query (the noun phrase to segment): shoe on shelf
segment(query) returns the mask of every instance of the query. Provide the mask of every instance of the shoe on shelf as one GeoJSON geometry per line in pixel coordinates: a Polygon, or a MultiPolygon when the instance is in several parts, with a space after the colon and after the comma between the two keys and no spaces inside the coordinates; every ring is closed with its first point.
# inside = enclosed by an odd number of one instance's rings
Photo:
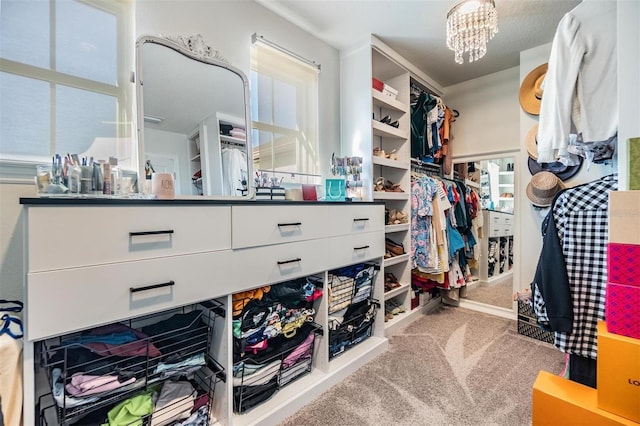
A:
{"type": "Polygon", "coordinates": [[[397,120],[392,122],[386,123],[395,128],[397,128],[399,127],[399,122],[397,120]]]}
{"type": "Polygon", "coordinates": [[[398,224],[408,223],[408,218],[407,214],[401,211],[396,211],[395,220],[397,225],[398,224]]]}
{"type": "Polygon", "coordinates": [[[390,299],[390,300],[385,301],[385,309],[389,310],[391,312],[395,315],[406,312],[406,308],[405,306],[394,299],[390,299]]]}
{"type": "Polygon", "coordinates": [[[394,183],[388,180],[387,179],[384,185],[384,191],[389,192],[403,192],[405,191],[401,188],[399,183],[394,183]]]}
{"type": "Polygon", "coordinates": [[[385,292],[392,290],[401,286],[400,282],[396,278],[393,273],[387,272],[389,273],[385,273],[385,280],[384,284],[385,292]]]}
{"type": "Polygon", "coordinates": [[[386,250],[394,255],[400,255],[405,254],[404,246],[400,242],[400,244],[396,243],[387,237],[385,241],[386,250]]]}
{"type": "Polygon", "coordinates": [[[387,322],[395,317],[394,316],[394,315],[390,313],[385,312],[385,314],[384,321],[387,322]]]}
{"type": "Polygon", "coordinates": [[[388,157],[384,150],[383,150],[379,147],[375,147],[373,150],[373,155],[376,156],[385,158],[389,158],[388,157]]]}
{"type": "Polygon", "coordinates": [[[380,121],[382,123],[388,124],[391,123],[391,118],[388,114],[378,121],[380,121]]]}
{"type": "Polygon", "coordinates": [[[379,192],[385,191],[385,181],[384,177],[378,177],[374,182],[374,191],[381,191],[379,192]]]}
{"type": "Polygon", "coordinates": [[[397,154],[395,149],[393,149],[390,153],[386,155],[386,158],[393,160],[398,160],[397,154]]]}
{"type": "Polygon", "coordinates": [[[397,316],[400,312],[400,308],[394,304],[391,303],[391,300],[387,301],[385,301],[385,313],[389,313],[395,316],[396,314],[397,316]]]}
{"type": "Polygon", "coordinates": [[[396,224],[397,216],[397,210],[393,209],[387,212],[389,213],[386,216],[386,224],[388,225],[392,225],[396,224]]]}

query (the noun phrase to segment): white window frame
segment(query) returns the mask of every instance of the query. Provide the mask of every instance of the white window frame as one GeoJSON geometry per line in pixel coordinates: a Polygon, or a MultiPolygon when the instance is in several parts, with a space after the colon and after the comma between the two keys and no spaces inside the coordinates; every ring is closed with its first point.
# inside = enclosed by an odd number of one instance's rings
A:
{"type": "MultiPolygon", "coordinates": [[[[116,16],[117,58],[117,83],[113,85],[67,74],[55,70],[22,63],[0,57],[0,71],[42,81],[49,82],[51,95],[48,121],[51,127],[49,144],[51,152],[46,157],[0,153],[0,183],[33,183],[36,164],[48,163],[51,154],[55,153],[55,123],[55,85],[62,85],[77,89],[89,91],[114,97],[117,103],[117,121],[116,134],[117,138],[130,138],[135,135],[133,121],[134,117],[132,101],[134,91],[130,71],[133,65],[133,24],[133,5],[131,0],[74,0],[116,16]]],[[[55,25],[56,17],[55,10],[56,0],[48,0],[51,6],[49,15],[50,29],[49,39],[50,47],[50,64],[55,62],[55,25]]]]}

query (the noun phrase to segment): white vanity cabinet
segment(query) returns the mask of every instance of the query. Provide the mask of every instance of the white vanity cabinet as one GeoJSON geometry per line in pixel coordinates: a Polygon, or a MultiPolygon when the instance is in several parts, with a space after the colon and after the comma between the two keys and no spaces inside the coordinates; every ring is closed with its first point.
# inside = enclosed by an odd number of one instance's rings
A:
{"type": "MultiPolygon", "coordinates": [[[[311,373],[288,385],[262,404],[243,414],[233,413],[232,360],[232,331],[231,297],[235,293],[310,275],[326,282],[328,270],[360,262],[381,263],[384,251],[384,205],[380,203],[310,203],[230,202],[197,200],[122,200],[30,199],[23,199],[26,249],[25,268],[24,424],[40,424],[39,397],[51,392],[39,354],[51,342],[108,324],[142,321],[150,316],[163,317],[181,307],[221,306],[213,310],[220,315],[208,336],[208,354],[222,370],[211,394],[211,415],[220,425],[273,424],[282,420],[387,348],[382,315],[377,316],[373,336],[338,357],[329,360],[327,334],[318,337],[311,373]]],[[[315,321],[327,331],[326,284],[315,321]]],[[[382,278],[376,277],[372,297],[383,299],[382,278]]],[[[59,418],[47,417],[47,424],[59,424],[59,418]]]]}
{"type": "Polygon", "coordinates": [[[484,235],[480,242],[481,246],[480,277],[480,281],[489,282],[508,275],[513,272],[512,268],[513,250],[513,214],[485,209],[483,217],[484,221],[483,225],[484,235]]]}

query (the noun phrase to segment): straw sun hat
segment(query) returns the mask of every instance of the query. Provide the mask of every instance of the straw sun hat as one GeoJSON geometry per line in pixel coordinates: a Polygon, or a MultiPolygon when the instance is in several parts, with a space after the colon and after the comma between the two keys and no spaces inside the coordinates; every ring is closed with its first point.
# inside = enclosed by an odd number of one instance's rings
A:
{"type": "Polygon", "coordinates": [[[529,130],[526,136],[525,143],[527,152],[529,156],[535,160],[537,160],[538,156],[537,142],[538,124],[536,124],[529,130]]]}
{"type": "Polygon", "coordinates": [[[549,207],[558,192],[565,188],[563,182],[553,173],[545,171],[541,171],[533,176],[526,189],[526,193],[532,204],[538,207],[549,207]]]}
{"type": "Polygon", "coordinates": [[[532,70],[523,80],[520,88],[519,97],[521,107],[526,112],[533,115],[539,115],[541,101],[543,93],[542,86],[547,70],[549,64],[545,63],[532,70]]]}

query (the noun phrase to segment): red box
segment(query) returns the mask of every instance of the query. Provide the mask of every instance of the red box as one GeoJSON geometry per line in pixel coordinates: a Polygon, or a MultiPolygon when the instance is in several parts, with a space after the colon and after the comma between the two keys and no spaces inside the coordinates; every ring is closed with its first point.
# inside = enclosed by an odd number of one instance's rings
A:
{"type": "Polygon", "coordinates": [[[372,78],[372,87],[380,92],[382,92],[384,88],[384,83],[381,81],[375,78],[372,78]]]}
{"type": "Polygon", "coordinates": [[[640,286],[640,245],[608,243],[608,257],[607,261],[608,269],[608,281],[617,284],[636,286],[640,286]]]}
{"type": "Polygon", "coordinates": [[[611,333],[638,339],[640,339],[640,286],[632,286],[613,283],[609,282],[606,289],[605,315],[606,321],[607,331],[611,333]]]}

